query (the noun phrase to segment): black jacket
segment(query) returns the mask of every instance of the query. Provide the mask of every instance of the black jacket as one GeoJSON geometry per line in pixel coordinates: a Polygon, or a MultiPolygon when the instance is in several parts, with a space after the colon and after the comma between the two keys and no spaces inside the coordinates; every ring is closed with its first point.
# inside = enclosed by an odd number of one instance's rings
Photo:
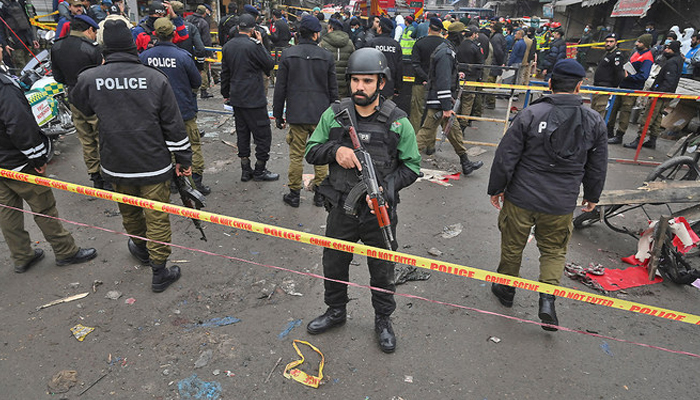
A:
{"type": "Polygon", "coordinates": [[[20,171],[26,167],[38,168],[46,164],[50,148],[50,141],[44,136],[36,122],[31,109],[22,91],[14,81],[0,72],[0,167],[12,170],[20,171]]]}
{"type": "Polygon", "coordinates": [[[77,83],[78,75],[84,68],[100,65],[102,62],[102,53],[98,44],[81,35],[72,32],[67,36],[56,40],[51,50],[51,56],[53,75],[56,81],[71,87],[77,83]]]}
{"type": "Polygon", "coordinates": [[[548,72],[548,76],[550,76],[553,68],[557,61],[561,60],[566,58],[566,54],[567,48],[566,43],[563,38],[559,38],[550,43],[550,48],[546,54],[542,63],[542,69],[546,69],[548,72]]]}
{"type": "Polygon", "coordinates": [[[375,37],[367,45],[367,47],[373,47],[382,52],[387,59],[389,70],[390,68],[391,73],[381,93],[388,98],[393,95],[399,93],[402,86],[403,78],[403,58],[401,45],[387,33],[375,37]]]}
{"type": "MultiPolygon", "coordinates": [[[[507,60],[506,40],[502,33],[494,33],[490,40],[493,50],[492,65],[500,66],[505,64],[507,60]]],[[[499,69],[490,69],[490,76],[500,76],[504,70],[499,69]]]]}
{"type": "Polygon", "coordinates": [[[278,119],[283,117],[285,101],[287,105],[286,114],[287,122],[291,124],[317,124],[322,114],[330,105],[334,101],[338,99],[338,91],[334,61],[330,52],[320,47],[312,41],[307,39],[301,39],[300,44],[285,49],[282,53],[276,79],[273,102],[273,116],[278,119]]]}
{"type": "Polygon", "coordinates": [[[623,67],[627,60],[626,55],[617,47],[606,53],[599,62],[594,75],[594,86],[612,87],[613,88],[618,87],[620,83],[624,78],[624,71],[623,67]]]}
{"type": "Polygon", "coordinates": [[[239,21],[238,15],[234,14],[230,14],[223,17],[220,21],[218,27],[218,32],[219,44],[222,46],[229,40],[235,36],[235,31],[232,32],[232,30],[237,29],[239,21]]]}
{"type": "Polygon", "coordinates": [[[224,98],[229,98],[232,107],[249,108],[258,108],[267,106],[266,88],[264,88],[262,74],[269,75],[274,66],[274,61],[269,52],[260,42],[245,35],[238,35],[226,43],[222,50],[223,52],[221,78],[221,93],[224,98]]]}
{"type": "Polygon", "coordinates": [[[674,93],[676,90],[681,76],[684,59],[680,54],[674,54],[673,57],[667,59],[657,76],[651,88],[651,90],[659,92],[674,93]]]}
{"type": "Polygon", "coordinates": [[[421,38],[416,41],[413,48],[411,58],[415,79],[414,84],[418,85],[428,81],[428,76],[430,65],[431,55],[438,46],[445,41],[441,36],[433,35],[429,35],[421,38]]]}
{"type": "Polygon", "coordinates": [[[452,43],[446,40],[435,49],[431,57],[431,61],[429,71],[429,77],[427,89],[427,98],[426,107],[432,109],[439,109],[445,111],[453,109],[453,92],[457,88],[458,82],[456,53],[452,43]]]}
{"type": "Polygon", "coordinates": [[[291,33],[288,25],[282,18],[274,22],[274,26],[275,32],[270,34],[271,43],[273,48],[284,48],[289,47],[289,43],[291,39],[291,33]]]}
{"type": "Polygon", "coordinates": [[[187,17],[186,20],[194,25],[198,30],[200,34],[204,46],[208,47],[212,46],[212,40],[209,23],[200,15],[195,13],[187,17]]]}
{"type": "Polygon", "coordinates": [[[85,70],[79,75],[77,84],[70,92],[70,102],[87,116],[96,114],[99,120],[99,135],[101,172],[106,179],[117,184],[135,185],[139,186],[160,183],[172,178],[171,152],[177,162],[187,169],[191,164],[192,151],[175,96],[166,75],[157,69],[143,65],[136,54],[120,52],[107,55],[105,64],[85,70]]]}
{"type": "Polygon", "coordinates": [[[604,120],[598,113],[588,107],[583,107],[581,96],[573,94],[553,94],[540,98],[518,114],[497,148],[488,185],[488,195],[496,195],[505,192],[505,198],[517,206],[529,210],[554,215],[570,214],[575,209],[580,188],[583,183],[583,198],[597,204],[604,185],[607,167],[607,131],[604,120]]]}
{"type": "Polygon", "coordinates": [[[483,52],[485,61],[488,58],[490,54],[490,41],[488,35],[482,32],[479,32],[477,40],[478,43],[483,52]]]}
{"type": "Polygon", "coordinates": [[[471,67],[461,64],[484,64],[484,57],[482,50],[476,42],[472,40],[463,40],[457,50],[457,62],[460,63],[458,67],[460,72],[464,72],[468,81],[480,81],[483,75],[481,67],[471,67]]]}

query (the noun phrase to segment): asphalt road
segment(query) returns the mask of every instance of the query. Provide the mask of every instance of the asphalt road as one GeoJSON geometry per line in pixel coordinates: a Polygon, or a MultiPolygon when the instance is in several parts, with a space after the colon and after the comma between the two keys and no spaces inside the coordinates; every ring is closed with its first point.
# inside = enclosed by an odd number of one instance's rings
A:
{"type": "MultiPolygon", "coordinates": [[[[321,248],[205,223],[208,242],[203,242],[189,220],[171,216],[174,244],[222,255],[215,256],[175,247],[172,257],[184,270],[180,281],[160,295],[150,292],[150,269],[139,265],[127,252],[125,236],[84,226],[66,225],[81,246],[97,247],[100,256],[89,263],[61,268],[54,266],[52,252],[29,217],[25,219],[36,246],[48,251],[46,259],[24,274],[15,274],[4,243],[0,257],[0,386],[3,399],[186,399],[190,398],[255,399],[303,398],[364,399],[600,399],[697,398],[697,358],[630,343],[634,342],[700,354],[697,326],[565,299],[556,301],[561,326],[613,337],[623,342],[573,332],[545,332],[537,325],[505,319],[500,314],[537,322],[537,293],[519,290],[512,309],[501,307],[484,282],[434,272],[429,280],[404,283],[397,292],[470,307],[469,311],[399,295],[393,321],[399,345],[394,355],[380,352],[373,331],[373,314],[367,289],[351,287],[348,324],[320,336],[307,335],[304,325],[324,310],[321,280],[290,271],[321,273],[321,248]],[[283,378],[283,366],[298,358],[291,344],[292,339],[308,340],[325,354],[324,380],[317,390],[283,378]],[[76,370],[76,384],[65,394],[49,394],[47,383],[61,370],[76,370]],[[197,387],[210,390],[211,397],[188,397],[186,383],[195,373],[203,382],[197,387]],[[90,291],[83,299],[37,311],[38,306],[61,297],[90,291]],[[77,324],[96,328],[80,343],[69,329],[77,324]],[[212,318],[235,317],[241,321],[225,326],[204,327],[212,318]],[[106,292],[117,290],[123,295],[117,300],[105,298],[106,292]],[[291,325],[288,336],[278,337],[291,325]],[[93,293],[93,282],[102,281],[93,293]]],[[[498,263],[500,237],[496,225],[497,211],[489,204],[486,188],[494,148],[483,146],[485,167],[447,187],[419,181],[401,193],[398,233],[400,251],[425,257],[433,246],[442,252],[438,259],[492,271],[498,263]],[[450,240],[439,237],[445,226],[461,223],[464,231],[450,240]]],[[[272,159],[268,167],[283,178],[272,183],[240,182],[240,169],[234,149],[221,141],[235,143],[229,116],[200,113],[199,123],[204,132],[205,182],[213,188],[206,207],[209,211],[317,234],[324,233],[325,212],[312,204],[312,193],[302,192],[302,206],[296,210],[283,204],[281,197],[286,191],[287,149],[283,132],[273,128],[272,159]]],[[[608,268],[625,268],[618,258],[633,253],[635,241],[599,225],[574,233],[567,260],[579,263],[599,262],[608,268]]],[[[123,231],[115,203],[55,190],[62,218],[119,232],[123,231]]],[[[624,299],[695,314],[700,313],[699,290],[666,282],[610,294],[624,299]]],[[[49,167],[48,173],[61,180],[89,185],[77,138],[69,135],[59,145],[60,153],[49,167]]],[[[606,189],[635,188],[641,183],[651,167],[611,163],[606,189]]],[[[478,123],[466,133],[469,140],[497,142],[503,127],[492,123],[478,123]]],[[[459,160],[448,145],[423,167],[457,171],[459,160]]],[[[526,247],[522,273],[524,278],[538,279],[537,250],[534,241],[526,247]]],[[[366,261],[356,256],[351,281],[368,285],[366,261]]],[[[307,361],[302,367],[313,374],[318,365],[318,355],[302,346],[307,361]]],[[[642,228],[645,215],[626,214],[624,222],[642,228]]],[[[664,151],[644,151],[642,159],[665,160],[664,151]]],[[[200,108],[220,109],[220,98],[200,102],[200,108]]],[[[631,158],[632,150],[611,148],[612,156],[631,158]]],[[[561,286],[591,291],[565,276],[561,286]]],[[[501,100],[494,116],[502,114],[506,103],[501,100]]]]}

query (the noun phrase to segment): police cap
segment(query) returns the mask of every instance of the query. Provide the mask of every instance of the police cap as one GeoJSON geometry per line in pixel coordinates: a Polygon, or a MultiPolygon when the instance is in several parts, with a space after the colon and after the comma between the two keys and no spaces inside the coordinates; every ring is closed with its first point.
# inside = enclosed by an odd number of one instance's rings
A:
{"type": "Polygon", "coordinates": [[[242,14],[239,18],[239,28],[244,29],[254,28],[256,25],[256,23],[255,19],[252,15],[248,14],[242,14]]]}
{"type": "Polygon", "coordinates": [[[586,76],[586,72],[584,68],[580,63],[573,59],[564,59],[557,62],[554,66],[552,71],[552,75],[557,77],[578,79],[581,80],[586,76]]]}
{"type": "Polygon", "coordinates": [[[313,32],[320,32],[322,29],[319,19],[314,16],[308,15],[307,15],[302,18],[300,25],[300,28],[304,28],[309,30],[313,32]]]}
{"type": "Polygon", "coordinates": [[[90,17],[86,15],[76,15],[72,18],[82,21],[96,30],[100,29],[99,28],[99,25],[90,17]]]}

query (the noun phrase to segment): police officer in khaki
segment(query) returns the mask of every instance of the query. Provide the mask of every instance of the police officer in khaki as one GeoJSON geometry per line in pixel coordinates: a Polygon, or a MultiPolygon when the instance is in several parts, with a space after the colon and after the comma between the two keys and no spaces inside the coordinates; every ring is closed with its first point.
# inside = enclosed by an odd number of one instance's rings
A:
{"type": "MultiPolygon", "coordinates": [[[[554,65],[549,83],[552,93],[537,100],[518,114],[498,146],[495,155],[488,187],[492,205],[499,210],[498,227],[501,233],[501,256],[497,271],[502,274],[518,277],[521,268],[522,254],[532,227],[540,254],[540,282],[559,286],[566,259],[567,247],[572,230],[572,217],[582,185],[584,211],[593,211],[604,186],[607,167],[607,129],[600,115],[589,107],[584,107],[579,91],[586,72],[578,62],[572,59],[564,59],[554,65]]],[[[557,331],[558,320],[554,305],[555,297],[551,294],[540,293],[538,316],[545,325],[544,330],[557,331]]],[[[515,293],[515,287],[494,283],[491,290],[504,307],[512,307],[515,293]]]]}
{"type": "MultiPolygon", "coordinates": [[[[8,76],[0,73],[0,168],[36,175],[43,175],[46,169],[46,164],[51,145],[49,140],[42,134],[22,91],[8,76]]],[[[24,214],[19,211],[0,206],[0,227],[10,252],[15,272],[22,274],[44,257],[44,250],[37,248],[32,250],[30,237],[24,226],[24,214]]],[[[29,205],[32,211],[58,218],[58,212],[51,188],[0,177],[0,204],[23,210],[23,201],[29,205]]],[[[97,251],[93,248],[82,249],[77,247],[72,236],[57,219],[35,216],[34,220],[53,249],[56,259],[56,265],[61,266],[85,262],[96,257],[97,251]]]]}
{"type": "MultiPolygon", "coordinates": [[[[286,116],[290,126],[286,141],[289,145],[290,161],[288,176],[289,193],[283,196],[283,201],[293,207],[300,207],[300,191],[302,187],[303,161],[307,140],[314,131],[321,116],[331,103],[339,98],[334,60],[330,52],[317,45],[322,27],[317,17],[305,16],[301,21],[299,29],[300,39],[299,44],[283,50],[280,61],[273,101],[273,115],[276,120],[276,126],[280,129],[284,129],[285,121],[283,116],[286,102],[286,116]]],[[[323,206],[323,197],[315,190],[328,175],[328,165],[315,165],[312,184],[314,192],[314,204],[319,207],[323,206]]]]}
{"type": "MultiPolygon", "coordinates": [[[[96,33],[99,28],[98,24],[91,18],[85,15],[77,15],[73,17],[69,35],[57,39],[51,50],[51,57],[53,74],[56,81],[67,86],[67,92],[76,84],[78,75],[84,68],[100,65],[103,60],[101,49],[96,42],[96,33]]],[[[98,135],[97,129],[98,121],[96,116],[87,117],[71,104],[72,119],[83,150],[83,155],[87,170],[95,188],[112,190],[111,184],[105,182],[101,176],[99,166],[100,165],[98,135]]]]}
{"type": "MultiPolygon", "coordinates": [[[[106,180],[112,182],[117,192],[166,203],[170,201],[170,182],[173,176],[172,156],[176,160],[175,171],[177,175],[191,175],[192,151],[174,93],[165,74],[140,62],[134,41],[128,27],[120,20],[107,20],[104,26],[105,64],[82,71],[71,94],[71,102],[86,115],[96,114],[99,120],[101,171],[106,180]]],[[[128,250],[142,263],[150,263],[153,271],[152,288],[153,292],[162,292],[180,277],[180,269],[177,265],[166,269],[166,262],[171,252],[170,246],[158,242],[170,243],[171,239],[169,215],[162,212],[119,203],[124,229],[131,235],[148,238],[148,242],[138,238],[128,239],[128,250]]]]}

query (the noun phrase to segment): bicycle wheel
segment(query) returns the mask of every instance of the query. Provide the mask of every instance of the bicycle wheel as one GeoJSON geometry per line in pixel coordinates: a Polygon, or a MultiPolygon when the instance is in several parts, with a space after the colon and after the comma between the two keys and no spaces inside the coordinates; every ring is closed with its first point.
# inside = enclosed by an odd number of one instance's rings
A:
{"type": "Polygon", "coordinates": [[[573,225],[575,229],[582,229],[590,226],[595,223],[600,221],[600,215],[599,210],[597,207],[592,211],[588,212],[584,212],[573,219],[573,225]]]}
{"type": "Polygon", "coordinates": [[[655,168],[647,177],[645,181],[671,181],[692,180],[696,180],[700,178],[700,170],[694,158],[687,156],[679,156],[668,160],[655,168]]]}

